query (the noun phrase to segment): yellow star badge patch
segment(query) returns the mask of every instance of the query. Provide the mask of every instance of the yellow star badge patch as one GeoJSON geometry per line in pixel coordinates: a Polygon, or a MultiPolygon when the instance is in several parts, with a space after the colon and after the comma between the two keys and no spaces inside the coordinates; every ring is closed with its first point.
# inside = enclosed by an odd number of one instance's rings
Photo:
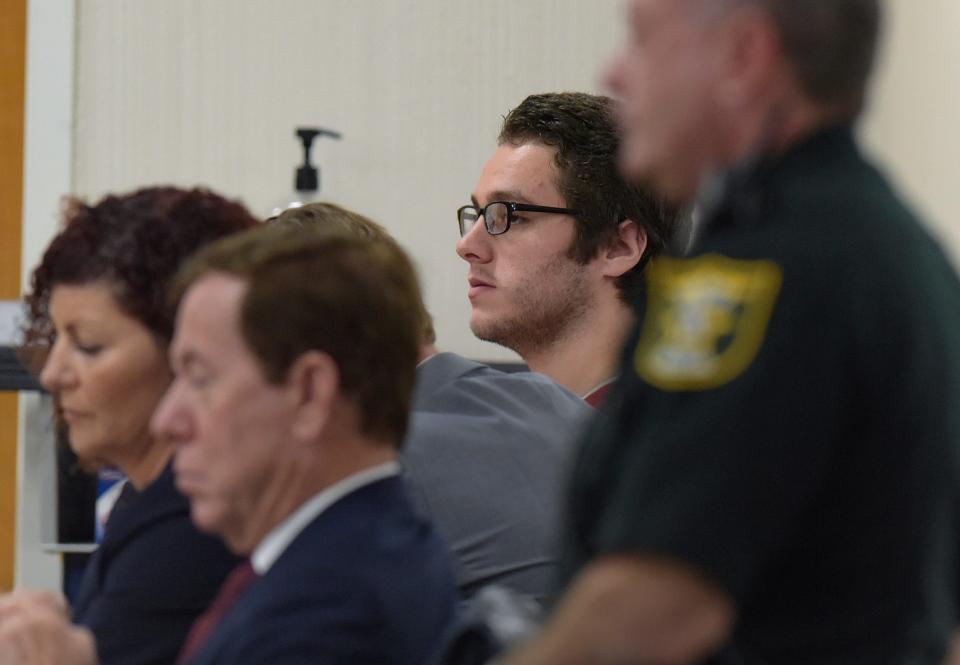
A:
{"type": "Polygon", "coordinates": [[[760,347],[782,283],[782,270],[776,263],[766,260],[736,260],[713,254],[692,259],[658,258],[647,268],[648,303],[640,339],[635,352],[634,363],[637,374],[648,383],[663,390],[686,391],[711,389],[723,385],[740,375],[753,361],[760,347]]]}

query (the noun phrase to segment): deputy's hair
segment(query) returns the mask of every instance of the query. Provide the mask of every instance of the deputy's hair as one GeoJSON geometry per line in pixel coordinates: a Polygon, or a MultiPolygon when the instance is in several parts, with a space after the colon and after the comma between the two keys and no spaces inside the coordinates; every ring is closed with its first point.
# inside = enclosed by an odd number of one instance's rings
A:
{"type": "Polygon", "coordinates": [[[287,377],[290,367],[304,353],[316,349],[329,355],[337,365],[341,392],[357,405],[362,433],[399,446],[406,429],[420,341],[418,310],[420,293],[413,265],[396,244],[362,238],[341,229],[272,225],[216,243],[197,255],[178,276],[172,296],[175,300],[206,273],[221,272],[238,277],[248,283],[240,311],[240,331],[269,382],[280,383],[287,377]]]}
{"type": "MultiPolygon", "coordinates": [[[[395,240],[381,225],[365,216],[329,202],[315,202],[287,209],[278,215],[267,220],[268,223],[279,226],[335,228],[368,239],[396,244],[395,240]]],[[[428,344],[432,344],[437,341],[432,318],[423,302],[420,302],[417,313],[421,320],[422,341],[428,344]]]]}
{"type": "Polygon", "coordinates": [[[617,159],[621,136],[614,112],[614,103],[608,97],[572,92],[531,95],[505,116],[498,143],[518,145],[532,141],[556,148],[555,162],[559,172],[558,188],[567,206],[576,209],[576,234],[569,256],[582,264],[587,263],[616,241],[620,222],[629,218],[646,230],[647,247],[637,266],[617,279],[617,286],[624,301],[633,302],[641,287],[641,271],[650,258],[660,252],[671,233],[676,214],[642,187],[627,183],[619,173],[617,159]]]}
{"type": "Polygon", "coordinates": [[[760,7],[770,15],[778,29],[786,57],[792,65],[798,81],[812,101],[846,110],[851,116],[858,114],[863,107],[868,83],[874,64],[882,18],[879,0],[697,0],[701,2],[714,3],[722,9],[748,5],[760,7]]]}

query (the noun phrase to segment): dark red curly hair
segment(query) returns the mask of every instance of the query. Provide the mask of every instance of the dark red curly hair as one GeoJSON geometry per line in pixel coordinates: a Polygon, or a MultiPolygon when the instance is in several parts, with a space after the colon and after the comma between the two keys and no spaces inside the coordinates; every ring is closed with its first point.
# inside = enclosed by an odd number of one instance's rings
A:
{"type": "Polygon", "coordinates": [[[23,333],[27,345],[49,343],[54,338],[48,308],[52,290],[58,285],[81,285],[100,282],[110,286],[120,307],[154,334],[166,346],[172,337],[175,310],[167,295],[170,283],[184,261],[200,248],[224,236],[256,226],[258,222],[242,205],[204,189],[187,190],[173,187],[152,187],[121,195],[108,195],[91,207],[78,199],[67,200],[62,230],[52,241],[32,275],[30,292],[24,297],[28,319],[23,333]]]}

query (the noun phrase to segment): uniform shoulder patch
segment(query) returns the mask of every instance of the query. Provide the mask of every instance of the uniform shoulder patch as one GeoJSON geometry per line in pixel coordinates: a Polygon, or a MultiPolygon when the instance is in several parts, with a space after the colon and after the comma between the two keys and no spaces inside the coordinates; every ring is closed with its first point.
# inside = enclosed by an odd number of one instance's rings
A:
{"type": "Polygon", "coordinates": [[[736,378],[753,362],[765,336],[767,326],[782,283],[782,269],[770,260],[735,260],[715,253],[691,259],[660,257],[651,262],[646,274],[648,294],[647,306],[640,337],[634,356],[635,371],[646,382],[662,390],[682,391],[705,390],[718,387],[736,378]]]}

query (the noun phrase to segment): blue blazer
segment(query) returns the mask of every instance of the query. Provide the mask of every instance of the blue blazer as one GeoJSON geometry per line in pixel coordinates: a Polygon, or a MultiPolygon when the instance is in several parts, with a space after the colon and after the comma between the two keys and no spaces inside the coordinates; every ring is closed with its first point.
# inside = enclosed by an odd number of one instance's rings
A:
{"type": "Polygon", "coordinates": [[[106,527],[104,541],[90,560],[73,607],[73,621],[89,628],[95,634],[100,665],[168,665],[174,661],[194,620],[206,609],[226,575],[238,562],[218,539],[201,533],[190,522],[188,500],[174,488],[172,471],[169,466],[155,481],[113,512],[106,527]]]}
{"type": "Polygon", "coordinates": [[[345,496],[322,513],[297,536],[264,576],[256,580],[243,594],[192,660],[191,665],[427,665],[436,655],[454,616],[456,596],[450,557],[430,525],[415,515],[400,477],[391,477],[365,486],[345,496]]]}

